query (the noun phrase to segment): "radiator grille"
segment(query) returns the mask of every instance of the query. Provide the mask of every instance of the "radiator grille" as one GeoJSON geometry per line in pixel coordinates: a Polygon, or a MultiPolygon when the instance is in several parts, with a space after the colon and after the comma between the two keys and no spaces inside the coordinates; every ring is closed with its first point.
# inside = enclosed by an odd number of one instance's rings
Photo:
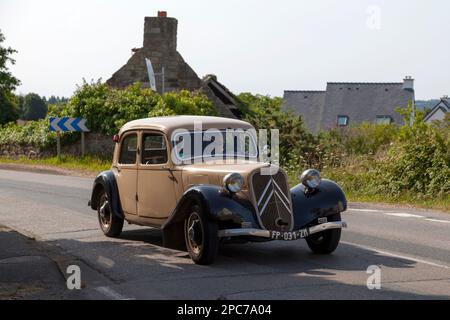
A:
{"type": "Polygon", "coordinates": [[[262,175],[260,171],[253,173],[250,179],[250,188],[252,193],[254,205],[261,224],[265,229],[273,231],[291,231],[293,228],[293,223],[292,206],[289,187],[285,173],[280,170],[276,173],[271,175],[262,175]]]}

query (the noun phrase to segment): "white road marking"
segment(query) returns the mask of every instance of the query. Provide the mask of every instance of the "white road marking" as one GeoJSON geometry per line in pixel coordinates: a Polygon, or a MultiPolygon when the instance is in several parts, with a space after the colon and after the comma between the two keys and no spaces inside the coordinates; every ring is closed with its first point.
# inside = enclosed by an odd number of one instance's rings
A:
{"type": "Polygon", "coordinates": [[[444,220],[436,219],[428,218],[425,220],[432,222],[445,223],[450,224],[450,220],[444,220]]]}
{"type": "Polygon", "coordinates": [[[365,212],[377,212],[382,214],[388,216],[403,218],[414,218],[423,219],[426,221],[439,223],[450,224],[450,220],[436,219],[432,218],[428,218],[425,216],[403,212],[387,212],[383,210],[369,209],[349,209],[346,211],[365,212]]]}
{"type": "Polygon", "coordinates": [[[104,286],[102,287],[96,287],[95,290],[108,297],[115,300],[133,300],[129,298],[127,298],[118,293],[114,290],[108,287],[104,286]]]}
{"type": "Polygon", "coordinates": [[[379,254],[385,255],[397,258],[402,259],[413,261],[417,263],[420,263],[432,266],[446,269],[450,269],[450,266],[439,264],[425,260],[412,257],[386,251],[371,247],[363,245],[361,245],[349,242],[341,241],[342,245],[343,244],[354,246],[362,249],[367,250],[373,251],[379,254]]]}
{"type": "Polygon", "coordinates": [[[347,211],[365,212],[383,212],[383,210],[373,209],[361,209],[349,208],[347,211]]]}
{"type": "Polygon", "coordinates": [[[412,214],[406,213],[387,212],[385,212],[382,214],[389,216],[399,217],[404,218],[425,218],[424,216],[412,214]]]}

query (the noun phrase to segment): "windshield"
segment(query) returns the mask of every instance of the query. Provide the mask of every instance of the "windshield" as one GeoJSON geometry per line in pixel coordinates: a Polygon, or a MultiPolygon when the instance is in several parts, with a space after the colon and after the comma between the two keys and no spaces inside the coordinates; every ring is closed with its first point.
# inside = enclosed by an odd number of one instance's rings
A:
{"type": "Polygon", "coordinates": [[[242,130],[230,129],[226,130],[188,131],[179,132],[174,134],[172,140],[174,161],[181,163],[185,163],[193,160],[197,161],[201,161],[209,159],[219,160],[238,159],[236,158],[249,159],[255,159],[258,155],[255,134],[247,130],[242,130]]]}

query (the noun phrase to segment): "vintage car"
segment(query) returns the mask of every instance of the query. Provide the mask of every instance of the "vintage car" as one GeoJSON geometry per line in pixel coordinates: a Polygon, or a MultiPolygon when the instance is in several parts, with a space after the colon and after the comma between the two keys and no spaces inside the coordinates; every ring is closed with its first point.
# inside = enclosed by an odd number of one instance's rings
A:
{"type": "Polygon", "coordinates": [[[307,170],[299,177],[299,184],[290,190],[286,174],[281,168],[260,159],[263,152],[267,159],[271,152],[266,148],[258,148],[255,130],[248,122],[218,117],[178,116],[142,119],[127,123],[114,138],[116,142],[111,170],[100,173],[95,180],[89,206],[97,212],[101,229],[107,237],[119,237],[125,220],[131,224],[161,228],[164,246],[188,251],[193,261],[198,264],[209,264],[214,261],[220,244],[229,241],[237,242],[282,240],[287,241],[306,239],[308,246],[315,254],[330,254],[336,249],[340,241],[341,231],[347,225],[341,219],[341,213],[347,209],[346,197],[340,187],[334,182],[321,178],[319,172],[313,169],[307,170]],[[231,130],[231,143],[222,149],[216,148],[211,153],[210,143],[225,144],[231,130]]]}

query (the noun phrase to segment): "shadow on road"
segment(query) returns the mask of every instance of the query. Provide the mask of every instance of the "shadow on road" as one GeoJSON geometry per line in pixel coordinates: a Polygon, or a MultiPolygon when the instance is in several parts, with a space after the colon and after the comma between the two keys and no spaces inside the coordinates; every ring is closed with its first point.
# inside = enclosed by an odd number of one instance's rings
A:
{"type": "Polygon", "coordinates": [[[366,285],[368,265],[379,265],[382,269],[384,279],[392,285],[417,281],[434,280],[421,277],[417,270],[417,263],[410,260],[381,255],[375,252],[348,245],[342,244],[333,255],[319,256],[311,254],[304,241],[294,242],[276,242],[252,244],[230,244],[222,247],[216,263],[210,266],[199,266],[192,263],[187,253],[168,249],[162,247],[161,231],[153,229],[140,229],[123,232],[120,239],[72,240],[57,240],[58,244],[114,280],[117,286],[135,298],[152,299],[216,299],[220,298],[235,299],[448,299],[448,296],[409,293],[403,287],[398,290],[384,288],[380,290],[368,290],[366,285]]]}

